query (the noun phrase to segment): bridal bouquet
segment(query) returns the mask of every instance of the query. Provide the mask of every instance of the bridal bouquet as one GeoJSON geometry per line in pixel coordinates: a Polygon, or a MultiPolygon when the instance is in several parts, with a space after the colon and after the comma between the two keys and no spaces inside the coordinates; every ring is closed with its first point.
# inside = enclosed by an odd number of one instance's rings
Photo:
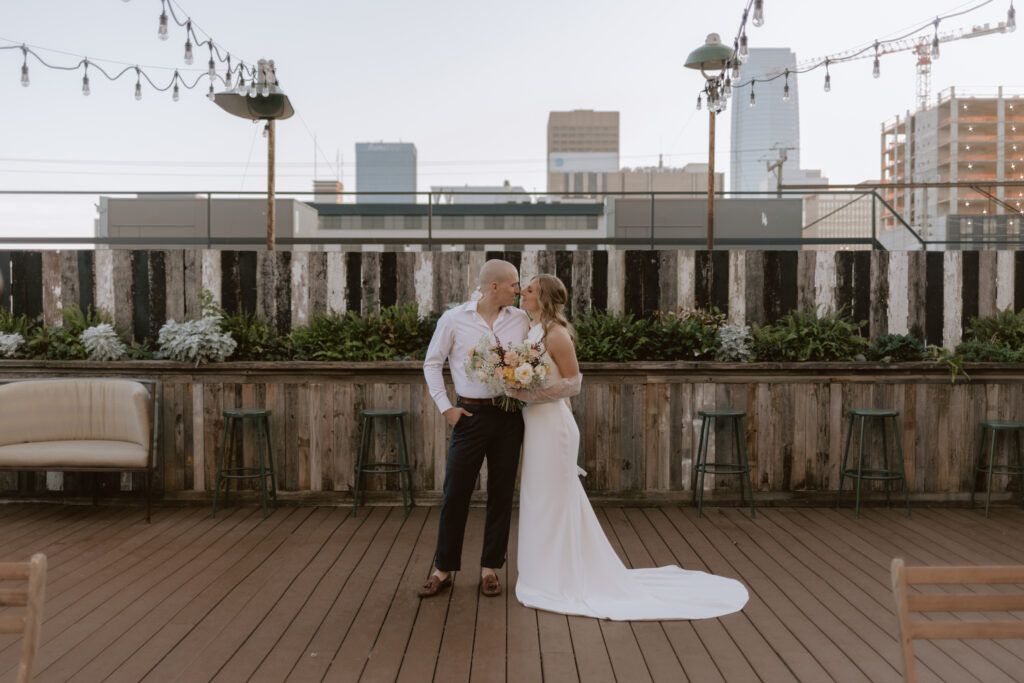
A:
{"type": "Polygon", "coordinates": [[[523,403],[504,394],[511,390],[533,389],[543,386],[548,376],[550,369],[547,363],[542,359],[543,347],[540,342],[505,346],[499,342],[493,344],[488,336],[483,336],[465,363],[465,370],[469,380],[482,382],[495,391],[503,394],[500,405],[505,411],[513,411],[522,407],[523,403]]]}

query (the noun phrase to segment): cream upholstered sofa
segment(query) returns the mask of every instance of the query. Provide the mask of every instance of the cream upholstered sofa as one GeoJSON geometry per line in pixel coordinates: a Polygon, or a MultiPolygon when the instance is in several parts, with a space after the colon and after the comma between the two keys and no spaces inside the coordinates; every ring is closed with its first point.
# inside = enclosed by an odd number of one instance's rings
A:
{"type": "Polygon", "coordinates": [[[155,465],[156,419],[159,384],[154,380],[107,378],[55,378],[51,379],[0,380],[0,470],[39,471],[146,472],[146,521],[150,521],[152,476],[155,465]]]}

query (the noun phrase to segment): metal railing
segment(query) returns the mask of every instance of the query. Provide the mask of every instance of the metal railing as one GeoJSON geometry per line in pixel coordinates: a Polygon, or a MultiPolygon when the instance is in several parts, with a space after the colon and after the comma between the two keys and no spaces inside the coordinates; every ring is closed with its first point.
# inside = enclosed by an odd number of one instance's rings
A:
{"type": "MultiPolygon", "coordinates": [[[[600,215],[611,221],[607,199],[646,199],[650,205],[645,225],[606,226],[604,235],[590,229],[568,230],[523,230],[493,229],[487,234],[453,235],[454,230],[440,230],[437,219],[457,206],[463,214],[472,213],[472,207],[496,205],[438,203],[439,192],[337,192],[309,191],[277,192],[278,200],[296,199],[309,203],[314,196],[365,197],[394,195],[417,196],[419,203],[390,205],[408,215],[423,215],[426,227],[417,234],[360,234],[308,237],[276,237],[281,246],[334,247],[340,248],[369,244],[390,246],[394,245],[431,250],[454,246],[473,247],[492,245],[529,248],[534,245],[573,245],[578,248],[702,248],[705,238],[691,234],[704,223],[683,224],[658,218],[656,208],[661,200],[706,198],[706,191],[627,191],[562,193],[557,196],[531,192],[445,191],[445,196],[501,195],[512,213],[522,213],[527,206],[535,215],[572,214],[571,207],[603,205],[600,215]],[[616,234],[616,228],[629,229],[631,236],[616,234]],[[559,206],[558,212],[544,214],[545,209],[559,206]],[[647,231],[644,237],[635,236],[641,228],[647,231]],[[688,227],[691,237],[679,234],[688,227]]],[[[771,235],[718,236],[715,241],[722,247],[775,248],[863,248],[885,250],[878,230],[881,211],[916,248],[926,249],[931,245],[969,245],[1018,246],[1024,241],[988,239],[925,240],[881,194],[880,189],[861,186],[804,186],[790,185],[771,192],[715,192],[720,210],[724,199],[763,199],[768,202],[786,199],[835,196],[852,199],[824,217],[805,225],[802,218],[798,237],[771,235]],[[851,234],[836,236],[807,236],[810,227],[822,228],[822,221],[856,203],[871,199],[870,217],[851,234]]],[[[195,247],[256,246],[266,244],[261,230],[247,236],[215,236],[214,199],[265,199],[266,192],[246,191],[0,190],[0,200],[11,197],[39,198],[49,203],[59,197],[162,198],[186,198],[205,202],[205,236],[149,236],[9,235],[17,226],[5,226],[0,214],[0,248],[23,248],[27,245],[82,247],[195,247]]],[[[944,184],[903,184],[899,187],[940,186],[944,184]]],[[[342,203],[338,206],[357,207],[361,204],[342,203]]],[[[1010,181],[1001,185],[1018,185],[1010,181]]]]}

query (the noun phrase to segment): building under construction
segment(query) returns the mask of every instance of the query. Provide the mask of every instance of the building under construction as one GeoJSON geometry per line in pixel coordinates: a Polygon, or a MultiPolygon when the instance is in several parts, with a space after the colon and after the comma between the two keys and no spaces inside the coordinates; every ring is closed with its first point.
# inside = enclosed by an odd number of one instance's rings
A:
{"type": "MultiPolygon", "coordinates": [[[[1024,91],[1011,92],[1007,87],[986,89],[950,89],[939,92],[936,104],[883,124],[881,135],[881,163],[882,195],[897,214],[917,232],[923,240],[936,243],[934,248],[960,249],[1011,248],[1021,241],[1021,211],[1024,206],[1024,187],[1006,184],[1024,181],[1024,91]],[[902,187],[904,183],[942,183],[943,187],[902,187]]],[[[919,244],[902,225],[898,217],[888,210],[882,212],[882,241],[891,248],[919,248],[919,244]]]]}

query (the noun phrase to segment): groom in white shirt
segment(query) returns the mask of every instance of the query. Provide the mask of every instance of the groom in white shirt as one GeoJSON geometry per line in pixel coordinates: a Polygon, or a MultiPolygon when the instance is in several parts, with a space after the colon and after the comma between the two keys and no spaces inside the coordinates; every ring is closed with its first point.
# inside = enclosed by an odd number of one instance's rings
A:
{"type": "Polygon", "coordinates": [[[520,411],[506,412],[496,404],[494,392],[483,383],[469,379],[464,370],[464,363],[483,336],[505,345],[521,343],[529,329],[528,315],[513,305],[519,290],[518,272],[513,264],[502,260],[489,260],[482,266],[479,277],[479,296],[444,313],[438,322],[424,361],[424,371],[430,394],[452,429],[447,458],[443,498],[433,572],[417,592],[420,597],[431,597],[452,584],[452,572],[459,570],[470,499],[483,461],[487,461],[487,508],[481,564],[481,592],[487,596],[498,596],[502,589],[494,571],[504,565],[509,535],[513,494],[523,434],[523,423],[520,411]],[[457,396],[456,404],[452,406],[445,389],[442,367],[447,358],[457,396]]]}

